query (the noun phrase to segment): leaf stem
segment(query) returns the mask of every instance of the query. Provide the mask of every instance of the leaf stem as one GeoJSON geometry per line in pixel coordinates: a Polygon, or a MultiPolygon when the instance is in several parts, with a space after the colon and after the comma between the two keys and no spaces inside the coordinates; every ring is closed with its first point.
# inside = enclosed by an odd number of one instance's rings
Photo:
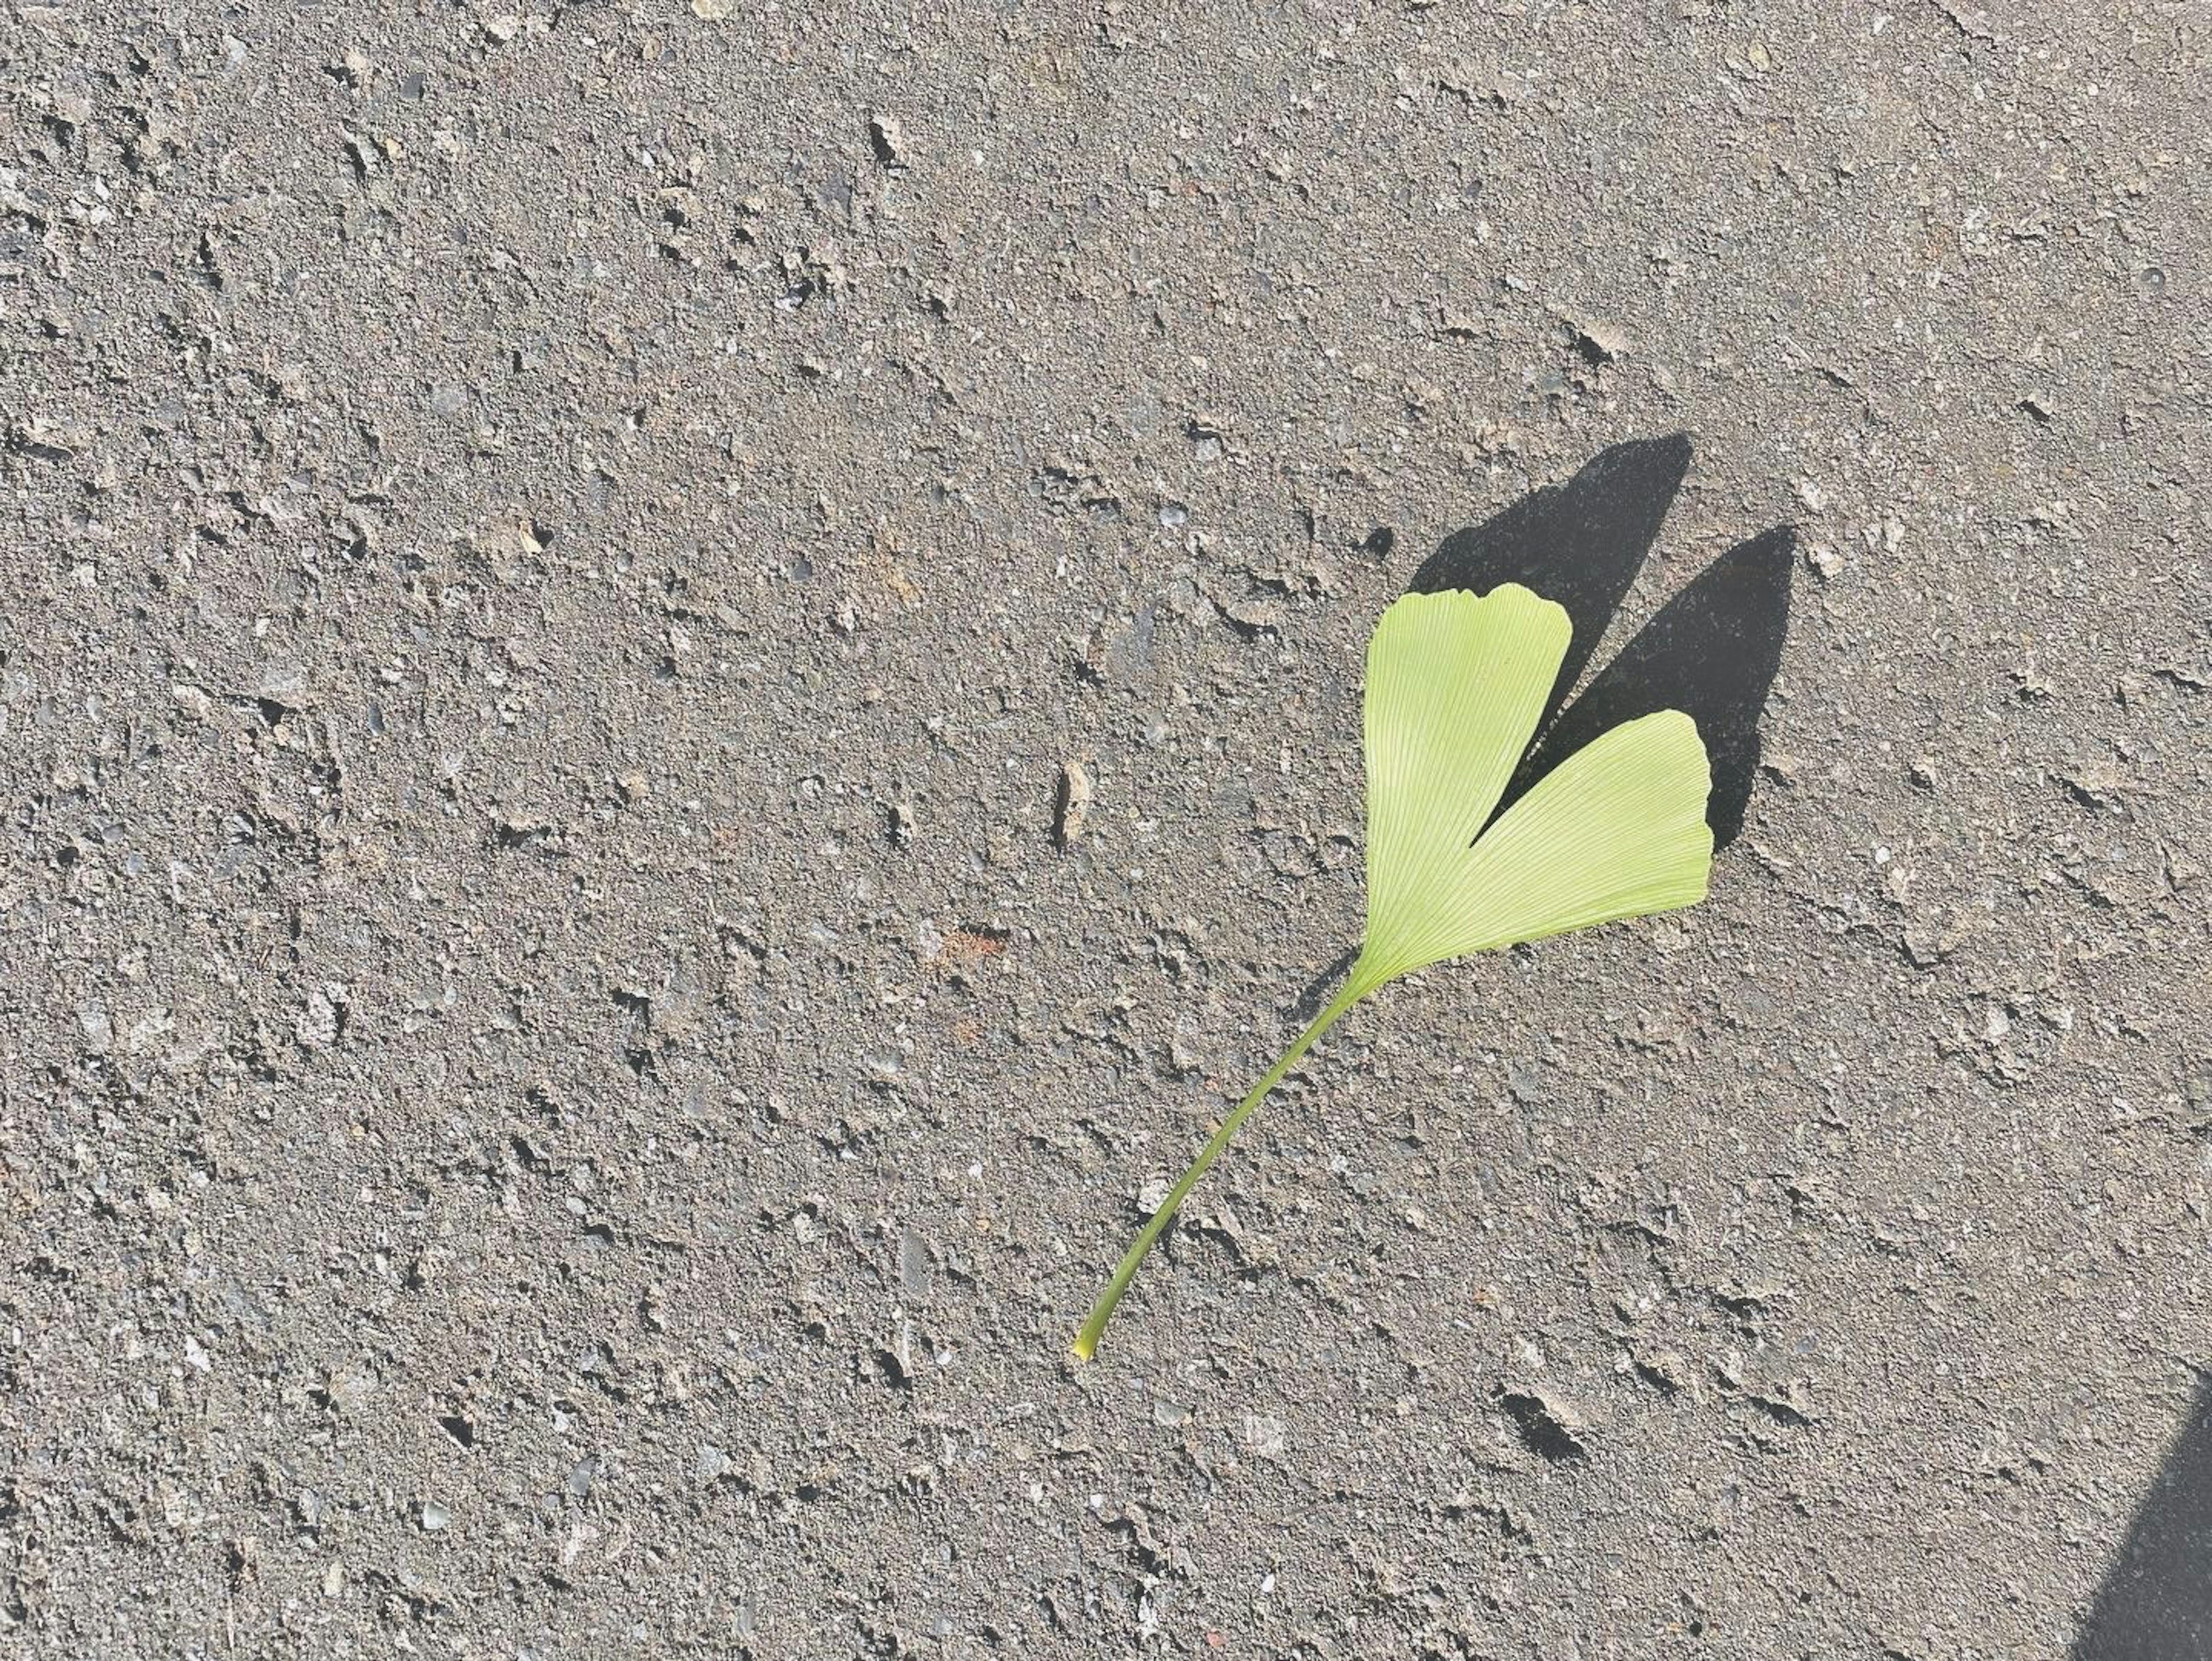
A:
{"type": "Polygon", "coordinates": [[[1106,1327],[1140,1265],[1195,1184],[1225,1147],[1243,1122],[1304,1056],[1312,1044],[1343,1014],[1373,987],[1363,973],[1366,966],[1364,959],[1354,966],[1340,992],[1290,1045],[1237,1106],[1229,1113],[1136,1237],[1095,1302],[1071,1348],[1077,1360],[1090,1361],[1106,1327]]]}

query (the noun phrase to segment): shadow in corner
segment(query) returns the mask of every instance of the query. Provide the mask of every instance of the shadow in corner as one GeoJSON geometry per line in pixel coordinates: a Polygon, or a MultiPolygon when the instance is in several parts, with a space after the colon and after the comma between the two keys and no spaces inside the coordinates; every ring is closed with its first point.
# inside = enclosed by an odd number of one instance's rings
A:
{"type": "MultiPolygon", "coordinates": [[[[1718,851],[1740,835],[1761,751],[1758,725],[1779,666],[1787,623],[1796,533],[1780,526],[1731,548],[1666,605],[1562,714],[1559,706],[1590,660],[1649,553],[1691,464],[1692,446],[1685,435],[1613,445],[1595,456],[1564,485],[1537,490],[1481,523],[1451,534],[1412,576],[1407,592],[1486,591],[1514,581],[1564,605],[1571,623],[1571,644],[1539,725],[1540,737],[1503,794],[1493,819],[1569,755],[1620,722],[1666,709],[1681,709],[1695,720],[1714,775],[1706,812],[1718,851]]],[[[1323,971],[1294,1004],[1295,1017],[1310,1020],[1357,955],[1352,952],[1323,971]]]]}
{"type": "Polygon", "coordinates": [[[2087,1621],[2070,1652],[2070,1661],[2212,1661],[2212,1372],[2203,1376],[2191,1409],[2095,1599],[2087,1621]]]}

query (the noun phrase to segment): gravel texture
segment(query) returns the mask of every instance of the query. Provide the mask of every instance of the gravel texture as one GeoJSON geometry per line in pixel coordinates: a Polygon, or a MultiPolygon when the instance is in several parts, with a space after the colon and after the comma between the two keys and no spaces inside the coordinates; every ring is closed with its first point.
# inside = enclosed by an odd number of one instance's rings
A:
{"type": "Polygon", "coordinates": [[[2198,0],[1172,5],[1129,0],[836,14],[791,0],[0,5],[0,1648],[32,1657],[1176,1654],[1438,1658],[2202,1656],[2212,1227],[2208,393],[2212,22],[2198,0]],[[1245,1129],[1081,1370],[1065,1346],[1140,1212],[1262,1065],[1359,927],[1359,656],[1375,618],[1442,542],[1618,444],[1680,431],[1696,459],[1594,667],[1725,549],[1794,524],[1790,617],[1744,822],[1700,910],[1429,972],[1355,1013],[1245,1129]]]}

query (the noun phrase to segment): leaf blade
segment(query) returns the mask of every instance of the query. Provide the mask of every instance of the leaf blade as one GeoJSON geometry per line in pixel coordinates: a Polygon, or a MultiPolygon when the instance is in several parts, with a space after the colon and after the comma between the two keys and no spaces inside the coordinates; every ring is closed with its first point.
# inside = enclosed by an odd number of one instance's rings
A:
{"type": "Polygon", "coordinates": [[[1694,904],[1705,898],[1710,878],[1712,834],[1705,817],[1711,770],[1693,720],[1679,710],[1664,710],[1614,727],[1559,764],[1482,836],[1455,892],[1438,910],[1423,945],[1437,952],[1432,962],[1694,904]]]}
{"type": "Polygon", "coordinates": [[[1386,609],[1370,642],[1364,722],[1368,787],[1367,932],[1362,958],[1374,985],[1418,966],[1417,946],[1440,901],[1462,874],[1469,851],[1528,746],[1572,633],[1565,610],[1517,585],[1504,584],[1480,597],[1461,591],[1407,594],[1386,609]]]}

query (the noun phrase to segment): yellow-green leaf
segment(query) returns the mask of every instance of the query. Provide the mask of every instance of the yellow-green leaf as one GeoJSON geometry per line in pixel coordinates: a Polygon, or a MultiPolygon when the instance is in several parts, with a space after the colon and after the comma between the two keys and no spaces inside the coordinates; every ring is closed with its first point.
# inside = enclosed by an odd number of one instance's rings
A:
{"type": "Polygon", "coordinates": [[[1711,774],[1692,719],[1670,709],[1618,726],[1576,752],[1492,823],[1492,815],[1529,744],[1571,640],[1563,608],[1511,583],[1480,598],[1455,591],[1406,595],[1386,610],[1370,643],[1364,721],[1368,782],[1368,916],[1365,945],[1343,986],[1217,1129],[1125,1252],[1073,1342],[1073,1354],[1087,1361],[1139,1266],[1180,1206],[1243,1123],[1331,1025],[1363,997],[1394,977],[1445,959],[1696,903],[1705,895],[1713,841],[1705,817],[1711,774]]]}

